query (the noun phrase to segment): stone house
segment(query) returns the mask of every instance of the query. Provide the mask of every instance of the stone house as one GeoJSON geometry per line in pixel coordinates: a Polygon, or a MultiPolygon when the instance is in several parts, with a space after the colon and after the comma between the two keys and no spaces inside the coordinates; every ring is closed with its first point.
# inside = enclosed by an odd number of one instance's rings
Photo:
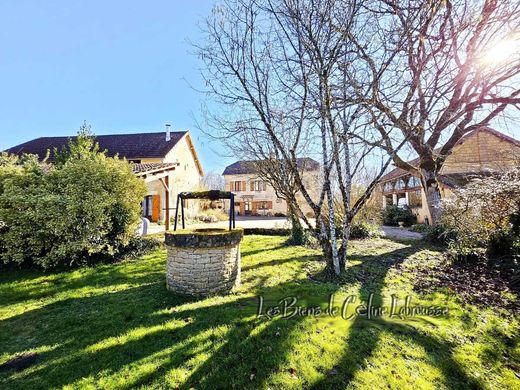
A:
{"type": "MultiPolygon", "coordinates": [[[[234,163],[226,167],[223,173],[226,190],[235,193],[235,212],[239,215],[243,216],[252,215],[272,216],[281,215],[287,215],[287,205],[286,201],[278,197],[273,187],[268,183],[260,178],[255,165],[255,161],[246,161],[242,160],[234,163]]],[[[307,157],[297,159],[297,164],[302,170],[302,177],[307,188],[313,189],[312,183],[316,183],[319,179],[319,162],[307,157]]],[[[311,215],[312,211],[300,194],[296,197],[304,213],[311,215]]]]}
{"type": "MultiPolygon", "coordinates": [[[[196,190],[199,186],[200,180],[203,174],[203,170],[190,135],[188,131],[170,132],[168,126],[166,132],[102,135],[96,136],[96,141],[99,145],[101,150],[106,150],[107,156],[124,158],[131,164],[134,174],[143,179],[147,186],[148,192],[142,203],[143,215],[153,222],[164,222],[169,226],[169,217],[174,215],[171,211],[175,206],[176,197],[179,192],[196,190]]],[[[20,155],[24,153],[37,155],[43,160],[54,147],[60,149],[67,144],[69,139],[73,139],[76,137],[41,137],[10,148],[6,152],[20,155]]]]}
{"type": "MultiPolygon", "coordinates": [[[[440,189],[442,198],[449,196],[453,189],[462,186],[471,178],[507,169],[520,160],[520,141],[488,127],[483,127],[464,136],[454,147],[452,153],[446,160],[440,172],[440,189]]],[[[427,207],[426,197],[419,178],[400,168],[395,168],[381,178],[380,184],[382,191],[382,203],[383,209],[389,205],[409,206],[417,217],[419,223],[428,223],[432,220],[427,207]]],[[[418,159],[413,159],[410,164],[418,164],[418,159]]]]}

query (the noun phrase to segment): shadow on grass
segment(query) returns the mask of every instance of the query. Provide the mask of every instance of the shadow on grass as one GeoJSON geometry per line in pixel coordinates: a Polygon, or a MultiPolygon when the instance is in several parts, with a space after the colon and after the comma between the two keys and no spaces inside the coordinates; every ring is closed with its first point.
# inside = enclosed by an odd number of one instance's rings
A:
{"type": "MultiPolygon", "coordinates": [[[[366,368],[377,347],[383,332],[389,332],[397,339],[405,341],[411,340],[416,344],[424,348],[429,363],[436,367],[442,372],[445,386],[451,389],[474,389],[481,388],[481,384],[467,376],[463,369],[452,357],[452,345],[421,332],[412,326],[379,318],[367,319],[357,315],[351,327],[347,341],[347,347],[343,353],[343,356],[330,371],[335,375],[325,375],[310,387],[314,389],[323,389],[342,388],[350,383],[354,378],[357,372],[366,368]]],[[[362,265],[351,267],[342,278],[349,279],[353,278],[361,282],[360,295],[361,299],[366,301],[371,293],[373,295],[373,307],[383,306],[382,292],[387,274],[390,269],[397,266],[413,253],[430,246],[421,242],[405,240],[395,240],[395,242],[412,245],[410,247],[391,252],[385,253],[383,257],[376,256],[356,257],[355,260],[362,260],[362,265]],[[367,273],[363,270],[375,262],[382,265],[377,272],[367,273]]]]}
{"type": "MultiPolygon", "coordinates": [[[[48,349],[39,354],[37,364],[19,373],[9,372],[0,373],[0,387],[24,389],[58,387],[80,383],[86,377],[91,383],[103,379],[107,388],[114,385],[109,382],[112,377],[119,388],[130,388],[156,383],[166,386],[186,388],[259,388],[271,382],[272,375],[288,369],[291,354],[304,330],[305,317],[295,317],[289,320],[278,318],[268,319],[256,317],[257,297],[233,295],[227,297],[200,300],[179,296],[166,291],[164,285],[164,272],[154,271],[145,279],[138,271],[133,276],[141,285],[123,290],[87,297],[66,299],[0,321],[0,351],[11,355],[22,350],[48,349]]],[[[424,347],[433,363],[443,372],[447,387],[470,387],[474,384],[453,361],[449,345],[423,334],[411,327],[386,322],[382,320],[371,322],[356,320],[350,329],[347,340],[348,344],[340,361],[335,364],[336,375],[326,376],[314,384],[304,384],[316,388],[337,388],[348,385],[358,370],[363,370],[379,342],[381,332],[389,331],[401,338],[412,338],[415,343],[424,347]]],[[[315,278],[328,283],[321,283],[320,296],[315,298],[317,304],[326,305],[328,295],[345,285],[361,283],[361,297],[365,299],[372,292],[379,303],[387,272],[420,248],[416,246],[388,252],[380,256],[355,256],[359,264],[350,267],[339,283],[332,283],[322,275],[315,278]]],[[[316,282],[304,280],[279,284],[274,287],[264,286],[265,280],[259,280],[252,292],[273,301],[286,297],[316,294],[316,282]]],[[[263,266],[280,266],[285,261],[270,261],[250,266],[250,270],[263,266]]],[[[93,278],[90,283],[110,283],[110,273],[100,279],[93,278]]]]}

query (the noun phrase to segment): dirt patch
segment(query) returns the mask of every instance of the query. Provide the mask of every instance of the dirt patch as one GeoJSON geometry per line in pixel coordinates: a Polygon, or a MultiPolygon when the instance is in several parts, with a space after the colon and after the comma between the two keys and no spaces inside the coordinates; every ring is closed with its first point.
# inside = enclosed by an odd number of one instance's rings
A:
{"type": "Polygon", "coordinates": [[[414,290],[421,292],[429,292],[434,290],[439,287],[446,287],[457,293],[465,303],[494,307],[504,308],[511,311],[516,314],[520,314],[520,302],[510,295],[516,295],[516,292],[511,290],[508,281],[502,277],[499,270],[490,268],[485,265],[479,264],[472,264],[456,263],[452,264],[446,262],[432,268],[417,270],[417,279],[414,285],[414,290]]]}
{"type": "Polygon", "coordinates": [[[0,365],[0,371],[8,371],[10,370],[21,371],[30,366],[36,363],[38,357],[37,353],[31,352],[33,353],[25,353],[17,355],[11,359],[4,363],[0,365]]]}

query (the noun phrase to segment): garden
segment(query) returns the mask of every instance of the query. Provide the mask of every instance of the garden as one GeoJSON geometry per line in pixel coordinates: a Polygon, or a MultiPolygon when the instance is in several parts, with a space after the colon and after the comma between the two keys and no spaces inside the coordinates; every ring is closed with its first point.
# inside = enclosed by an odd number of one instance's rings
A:
{"type": "Polygon", "coordinates": [[[323,273],[324,266],[317,249],[285,245],[286,237],[246,236],[242,245],[242,286],[232,295],[200,299],[188,298],[168,292],[165,287],[165,249],[157,249],[146,255],[111,264],[104,264],[54,273],[31,270],[4,271],[0,277],[0,387],[13,389],[44,388],[277,388],[373,388],[373,384],[385,382],[392,388],[518,388],[520,361],[518,318],[512,308],[517,300],[516,295],[504,293],[489,306],[484,298],[474,299],[454,293],[449,286],[435,288],[428,284],[445,262],[441,249],[427,244],[399,242],[381,239],[359,240],[353,242],[346,271],[341,278],[332,280],[323,273]],[[406,296],[412,296],[412,306],[438,307],[448,312],[399,317],[356,315],[350,309],[372,298],[372,307],[389,305],[393,293],[398,299],[397,306],[402,306],[406,296]],[[269,315],[268,309],[278,306],[285,297],[297,297],[297,307],[328,309],[331,293],[340,313],[323,315],[289,309],[286,315],[269,315]],[[341,311],[342,303],[353,296],[357,298],[343,317],[341,311]],[[258,316],[260,296],[264,304],[258,316]]]}

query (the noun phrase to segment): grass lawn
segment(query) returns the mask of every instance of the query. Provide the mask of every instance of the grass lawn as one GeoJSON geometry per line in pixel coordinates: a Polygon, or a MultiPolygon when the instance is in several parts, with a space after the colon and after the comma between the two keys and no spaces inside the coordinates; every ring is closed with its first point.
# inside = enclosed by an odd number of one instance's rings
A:
{"type": "Polygon", "coordinates": [[[0,389],[60,388],[211,388],[266,388],[277,389],[322,388],[327,389],[350,388],[432,388],[520,388],[520,352],[518,319],[496,308],[480,308],[463,304],[455,294],[445,290],[437,290],[426,295],[413,292],[416,269],[434,266],[442,258],[438,252],[421,244],[408,244],[385,240],[356,241],[352,244],[348,270],[339,282],[332,283],[322,276],[323,263],[318,261],[318,251],[299,247],[283,247],[284,237],[246,236],[242,246],[242,286],[236,294],[199,300],[175,295],[165,289],[165,251],[161,250],[139,259],[56,274],[32,271],[4,272],[0,277],[0,368],[0,389]],[[260,295],[264,298],[263,314],[281,299],[294,295],[302,308],[328,308],[330,294],[334,294],[334,307],[341,309],[344,299],[357,299],[345,311],[345,317],[355,314],[353,310],[360,300],[371,300],[374,307],[389,306],[392,293],[399,298],[398,309],[407,295],[412,294],[412,305],[439,306],[449,310],[447,316],[415,316],[402,319],[385,315],[368,319],[363,313],[346,320],[339,315],[311,315],[301,312],[289,319],[278,316],[256,315],[260,295]],[[23,369],[6,369],[4,364],[23,352],[37,354],[34,362],[23,369]]]}

